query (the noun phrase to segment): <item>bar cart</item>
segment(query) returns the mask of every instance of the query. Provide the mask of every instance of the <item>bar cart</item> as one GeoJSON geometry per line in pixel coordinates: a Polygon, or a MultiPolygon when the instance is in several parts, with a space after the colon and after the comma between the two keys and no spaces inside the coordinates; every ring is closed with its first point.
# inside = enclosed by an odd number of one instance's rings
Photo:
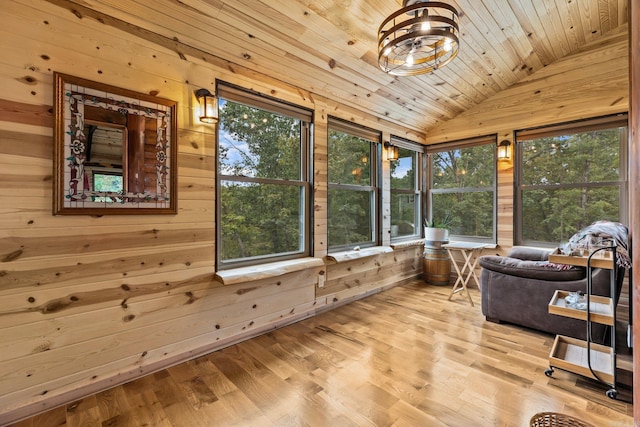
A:
{"type": "Polygon", "coordinates": [[[615,241],[611,241],[609,246],[598,248],[585,255],[565,255],[555,252],[549,256],[549,261],[555,263],[587,267],[587,288],[584,301],[578,304],[569,303],[569,297],[576,297],[567,291],[557,290],[549,303],[549,313],[584,320],[586,324],[586,341],[557,334],[549,356],[549,368],[544,373],[549,377],[553,376],[554,368],[560,369],[594,379],[611,387],[605,394],[612,399],[616,399],[618,393],[616,385],[616,309],[618,295],[617,291],[618,275],[616,245],[615,241]],[[611,284],[609,297],[592,295],[592,268],[610,269],[611,284]],[[591,323],[607,325],[609,330],[609,345],[602,345],[593,342],[591,323]]]}

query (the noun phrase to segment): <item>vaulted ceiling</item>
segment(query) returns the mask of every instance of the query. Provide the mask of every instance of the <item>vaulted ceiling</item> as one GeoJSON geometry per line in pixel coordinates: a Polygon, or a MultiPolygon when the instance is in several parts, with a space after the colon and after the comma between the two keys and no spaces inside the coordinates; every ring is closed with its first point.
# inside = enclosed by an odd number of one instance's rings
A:
{"type": "Polygon", "coordinates": [[[47,0],[80,13],[95,12],[93,17],[108,23],[111,18],[123,29],[139,36],[175,41],[177,51],[184,47],[218,58],[229,66],[238,66],[255,71],[335,101],[344,103],[415,130],[425,131],[460,114],[544,67],[583,48],[609,34],[627,30],[628,0],[444,0],[460,11],[460,53],[450,64],[429,74],[409,77],[396,77],[379,70],[377,63],[377,29],[383,20],[402,6],[402,0],[47,0]]]}

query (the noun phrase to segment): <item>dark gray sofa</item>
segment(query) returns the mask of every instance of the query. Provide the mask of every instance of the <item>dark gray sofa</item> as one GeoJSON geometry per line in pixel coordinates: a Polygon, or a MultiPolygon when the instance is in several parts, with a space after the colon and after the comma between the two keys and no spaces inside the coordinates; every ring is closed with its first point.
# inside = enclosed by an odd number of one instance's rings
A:
{"type": "MultiPolygon", "coordinates": [[[[578,267],[563,269],[547,261],[551,250],[546,250],[515,246],[507,256],[482,256],[478,262],[482,268],[480,277],[482,306],[482,312],[489,321],[510,323],[554,334],[560,334],[586,340],[586,322],[548,313],[548,304],[556,290],[577,291],[587,291],[586,268],[578,267]]],[[[610,270],[592,269],[592,294],[606,296],[610,295],[610,270]]],[[[603,342],[606,332],[604,325],[593,324],[592,337],[595,342],[603,342]]]]}

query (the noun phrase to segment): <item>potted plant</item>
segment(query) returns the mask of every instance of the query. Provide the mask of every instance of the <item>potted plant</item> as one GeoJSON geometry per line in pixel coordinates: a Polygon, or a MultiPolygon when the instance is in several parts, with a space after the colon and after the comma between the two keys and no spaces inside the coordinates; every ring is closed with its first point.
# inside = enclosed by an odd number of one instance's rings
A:
{"type": "Polygon", "coordinates": [[[425,218],[423,222],[424,226],[425,240],[433,242],[445,242],[449,240],[449,232],[448,228],[451,224],[451,216],[447,213],[440,221],[434,218],[430,221],[425,218]]]}

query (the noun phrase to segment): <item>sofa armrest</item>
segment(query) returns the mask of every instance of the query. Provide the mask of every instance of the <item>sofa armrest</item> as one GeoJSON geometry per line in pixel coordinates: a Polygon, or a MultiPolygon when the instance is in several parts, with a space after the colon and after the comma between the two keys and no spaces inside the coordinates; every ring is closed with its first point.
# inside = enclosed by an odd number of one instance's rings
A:
{"type": "Polygon", "coordinates": [[[586,270],[581,267],[574,267],[560,266],[544,261],[539,261],[525,260],[511,257],[493,256],[482,256],[479,260],[480,266],[489,270],[505,274],[505,275],[551,281],[565,281],[580,280],[586,277],[586,270]]]}
{"type": "Polygon", "coordinates": [[[531,247],[523,246],[514,246],[510,251],[508,255],[509,257],[523,260],[540,261],[544,261],[548,260],[549,255],[553,252],[553,249],[547,249],[531,247]]]}

